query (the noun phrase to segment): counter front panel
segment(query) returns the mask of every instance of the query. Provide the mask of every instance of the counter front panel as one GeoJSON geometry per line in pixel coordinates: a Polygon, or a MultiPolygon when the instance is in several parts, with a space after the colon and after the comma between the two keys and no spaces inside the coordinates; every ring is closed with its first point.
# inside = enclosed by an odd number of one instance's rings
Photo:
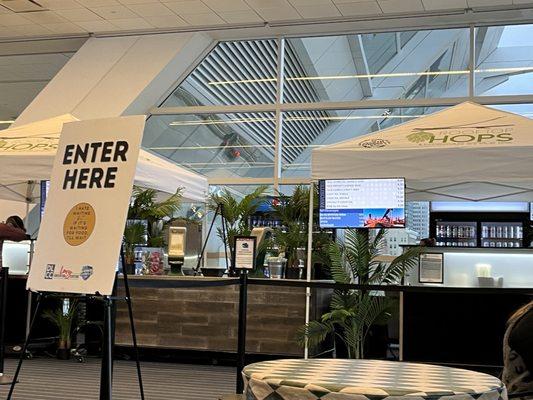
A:
{"type": "MultiPolygon", "coordinates": [[[[132,287],[131,293],[138,340],[140,346],[145,347],[228,352],[236,352],[237,348],[238,304],[239,286],[163,289],[146,287],[132,287]]],[[[248,287],[247,352],[293,356],[302,356],[303,350],[295,340],[296,331],[305,323],[305,288],[257,286],[248,287]]],[[[116,340],[117,345],[132,346],[131,335],[126,304],[120,303],[117,311],[116,340]]],[[[120,294],[124,294],[121,287],[120,294]]]]}

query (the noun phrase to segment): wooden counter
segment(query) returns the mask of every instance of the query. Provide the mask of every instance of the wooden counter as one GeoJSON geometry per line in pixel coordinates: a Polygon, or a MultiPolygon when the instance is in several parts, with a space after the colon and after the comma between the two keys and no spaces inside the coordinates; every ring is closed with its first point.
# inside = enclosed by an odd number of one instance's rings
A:
{"type": "MultiPolygon", "coordinates": [[[[237,346],[238,300],[239,286],[191,288],[155,288],[144,282],[142,286],[132,284],[131,292],[139,344],[142,347],[213,351],[218,352],[236,352],[237,346]]],[[[248,297],[247,340],[246,347],[248,353],[302,356],[303,350],[296,342],[295,337],[296,331],[305,323],[305,288],[258,286],[248,286],[248,297]]],[[[122,301],[117,311],[116,340],[117,345],[131,346],[131,337],[126,305],[122,301]]],[[[181,280],[200,279],[207,281],[211,278],[169,277],[135,277],[131,279],[151,279],[155,283],[175,279],[181,280]]],[[[119,293],[123,295],[121,283],[119,293]]]]}

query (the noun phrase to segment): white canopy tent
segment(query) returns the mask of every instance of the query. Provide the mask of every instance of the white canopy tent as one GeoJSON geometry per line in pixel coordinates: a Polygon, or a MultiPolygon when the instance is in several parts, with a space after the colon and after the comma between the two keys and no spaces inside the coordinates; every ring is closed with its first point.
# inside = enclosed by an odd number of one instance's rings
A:
{"type": "MultiPolygon", "coordinates": [[[[432,201],[436,200],[459,201],[533,201],[533,121],[521,116],[472,103],[467,102],[427,116],[416,118],[412,121],[377,132],[313,150],[312,157],[312,181],[321,179],[405,177],[407,200],[432,201]]],[[[313,196],[310,194],[310,206],[307,263],[307,281],[311,280],[312,225],[313,196]]],[[[310,306],[309,301],[310,289],[307,287],[306,322],[309,321],[310,306]]],[[[309,354],[306,347],[305,358],[309,354]]]]}
{"type": "MultiPolygon", "coordinates": [[[[36,195],[37,182],[49,179],[63,123],[78,121],[75,117],[69,114],[57,117],[21,126],[0,131],[0,199],[20,201],[31,203],[35,202],[36,195]]],[[[174,193],[178,187],[183,187],[183,200],[191,202],[205,202],[208,188],[207,178],[187,170],[141,149],[139,157],[135,179],[135,184],[147,188],[151,188],[166,193],[174,193]]]]}
{"type": "Polygon", "coordinates": [[[407,200],[511,201],[533,201],[533,120],[514,114],[467,102],[433,114],[381,131],[314,150],[312,161],[312,179],[405,177],[407,200]]]}

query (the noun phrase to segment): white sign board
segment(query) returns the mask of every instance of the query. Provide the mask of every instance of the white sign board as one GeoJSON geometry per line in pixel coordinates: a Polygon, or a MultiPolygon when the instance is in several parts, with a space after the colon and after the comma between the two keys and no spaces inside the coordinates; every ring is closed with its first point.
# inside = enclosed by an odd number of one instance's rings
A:
{"type": "Polygon", "coordinates": [[[233,257],[234,257],[234,269],[243,269],[250,270],[254,269],[255,264],[256,250],[256,237],[236,236],[235,239],[235,245],[233,257]]]}
{"type": "Polygon", "coordinates": [[[444,256],[442,253],[422,253],[419,257],[419,283],[435,283],[444,284],[444,264],[443,260],[444,256]]]}
{"type": "Polygon", "coordinates": [[[48,197],[27,285],[29,290],[73,293],[111,295],[115,277],[115,272],[120,250],[145,121],[145,116],[130,116],[68,123],[64,125],[54,163],[48,197]]]}

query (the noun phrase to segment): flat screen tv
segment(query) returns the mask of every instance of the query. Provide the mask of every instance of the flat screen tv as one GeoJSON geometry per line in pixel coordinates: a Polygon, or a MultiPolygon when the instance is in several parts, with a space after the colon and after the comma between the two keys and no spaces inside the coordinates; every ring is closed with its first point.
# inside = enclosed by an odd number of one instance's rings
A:
{"type": "Polygon", "coordinates": [[[45,205],[47,199],[50,186],[50,181],[48,180],[44,180],[40,182],[40,215],[41,221],[44,214],[45,205]]]}
{"type": "Polygon", "coordinates": [[[405,228],[405,178],[385,178],[383,179],[335,179],[319,181],[319,224],[321,228],[340,228],[344,229],[351,228],[405,228]]]}

